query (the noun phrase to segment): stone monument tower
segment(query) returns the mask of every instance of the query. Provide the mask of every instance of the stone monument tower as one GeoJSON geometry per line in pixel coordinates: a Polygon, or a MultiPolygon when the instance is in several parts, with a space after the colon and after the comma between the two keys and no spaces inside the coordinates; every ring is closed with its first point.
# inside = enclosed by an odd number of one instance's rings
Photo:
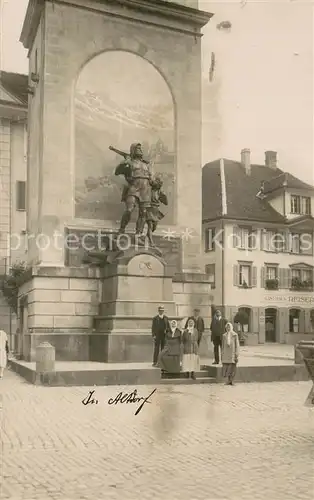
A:
{"type": "MultiPolygon", "coordinates": [[[[28,205],[27,209],[28,263],[31,268],[20,290],[20,313],[24,320],[24,358],[33,360],[35,347],[41,340],[50,340],[56,347],[57,359],[90,359],[90,344],[96,317],[104,295],[101,272],[88,266],[75,265],[67,260],[68,244],[79,254],[83,235],[100,230],[115,231],[121,211],[120,192],[111,176],[116,159],[107,151],[110,144],[124,150],[133,141],[146,141],[151,150],[163,143],[162,154],[155,154],[155,168],[162,169],[166,185],[172,186],[172,206],[165,224],[159,228],[159,235],[163,242],[180,237],[179,253],[170,293],[155,296],[146,315],[146,325],[159,299],[168,301],[171,314],[180,317],[190,314],[193,305],[204,306],[203,316],[208,316],[208,282],[199,268],[201,228],[201,29],[213,15],[198,10],[198,1],[134,0],[30,0],[20,39],[29,52],[29,83],[30,87],[28,137],[28,205]]],[[[114,305],[109,307],[112,317],[117,309],[114,305]]],[[[125,321],[119,328],[125,332],[125,321]]]]}

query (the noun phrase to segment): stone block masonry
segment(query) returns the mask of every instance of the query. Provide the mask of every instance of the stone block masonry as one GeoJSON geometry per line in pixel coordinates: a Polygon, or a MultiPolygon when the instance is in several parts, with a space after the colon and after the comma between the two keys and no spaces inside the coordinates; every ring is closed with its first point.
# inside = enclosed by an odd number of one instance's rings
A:
{"type": "Polygon", "coordinates": [[[91,331],[93,324],[93,318],[97,313],[99,301],[99,282],[96,276],[98,270],[86,269],[78,269],[66,268],[61,272],[52,268],[47,269],[43,268],[33,268],[31,278],[20,289],[20,303],[27,302],[27,330],[32,333],[39,333],[47,330],[54,331],[64,329],[69,330],[74,329],[77,331],[91,331]]]}
{"type": "Polygon", "coordinates": [[[87,268],[39,268],[35,267],[25,275],[25,282],[19,289],[19,323],[22,331],[23,341],[19,343],[19,353],[25,360],[34,360],[36,346],[43,341],[49,341],[56,349],[56,360],[89,360],[89,335],[93,328],[94,317],[97,315],[100,298],[99,289],[99,270],[87,268]]]}

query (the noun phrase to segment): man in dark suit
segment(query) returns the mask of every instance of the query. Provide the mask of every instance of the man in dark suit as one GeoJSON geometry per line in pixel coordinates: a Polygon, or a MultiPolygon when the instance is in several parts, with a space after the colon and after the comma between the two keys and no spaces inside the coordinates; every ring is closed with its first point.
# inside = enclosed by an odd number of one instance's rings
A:
{"type": "Polygon", "coordinates": [[[214,360],[213,364],[219,364],[219,349],[221,349],[222,343],[222,337],[225,332],[225,328],[227,321],[223,318],[220,310],[216,310],[215,314],[212,320],[210,328],[211,332],[211,340],[214,345],[214,360]]]}
{"type": "Polygon", "coordinates": [[[153,366],[157,366],[159,352],[164,348],[165,342],[165,335],[167,330],[170,329],[170,323],[168,318],[165,314],[164,308],[161,304],[158,308],[158,314],[153,318],[152,323],[152,335],[154,342],[153,366]]]}
{"type": "MultiPolygon", "coordinates": [[[[199,308],[195,308],[194,310],[194,314],[191,318],[194,320],[196,329],[197,329],[198,333],[198,344],[199,346],[205,329],[204,321],[202,317],[200,315],[200,310],[199,308]]],[[[185,329],[187,328],[189,317],[185,325],[185,329]]]]}

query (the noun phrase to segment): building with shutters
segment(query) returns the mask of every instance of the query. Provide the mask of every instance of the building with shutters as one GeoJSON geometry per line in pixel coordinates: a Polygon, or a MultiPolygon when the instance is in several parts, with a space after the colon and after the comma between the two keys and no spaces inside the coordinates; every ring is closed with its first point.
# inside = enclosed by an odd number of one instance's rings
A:
{"type": "MultiPolygon", "coordinates": [[[[28,76],[0,71],[0,78],[0,275],[5,274],[12,263],[18,261],[25,260],[26,250],[26,187],[27,165],[27,137],[26,128],[28,97],[28,76]]],[[[9,332],[14,330],[15,319],[1,294],[0,295],[0,327],[9,332]]]]}
{"type": "Polygon", "coordinates": [[[314,338],[314,293],[313,289],[314,275],[313,239],[314,229],[314,187],[287,173],[277,167],[277,152],[269,151],[265,152],[265,165],[250,164],[250,150],[246,149],[241,152],[241,161],[222,159],[206,164],[203,168],[202,186],[203,208],[203,255],[205,270],[211,276],[212,290],[212,300],[216,307],[222,308],[226,317],[233,321],[239,311],[246,322],[242,329],[247,332],[248,343],[253,344],[269,342],[286,343],[293,343],[309,335],[314,338]]]}

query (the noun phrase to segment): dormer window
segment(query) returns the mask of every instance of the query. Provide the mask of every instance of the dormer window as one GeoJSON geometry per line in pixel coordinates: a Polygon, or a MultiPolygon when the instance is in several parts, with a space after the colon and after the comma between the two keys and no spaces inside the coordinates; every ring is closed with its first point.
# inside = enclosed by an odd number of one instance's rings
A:
{"type": "Polygon", "coordinates": [[[291,214],[302,215],[311,215],[311,198],[309,197],[304,197],[296,195],[291,195],[291,214]]]}

